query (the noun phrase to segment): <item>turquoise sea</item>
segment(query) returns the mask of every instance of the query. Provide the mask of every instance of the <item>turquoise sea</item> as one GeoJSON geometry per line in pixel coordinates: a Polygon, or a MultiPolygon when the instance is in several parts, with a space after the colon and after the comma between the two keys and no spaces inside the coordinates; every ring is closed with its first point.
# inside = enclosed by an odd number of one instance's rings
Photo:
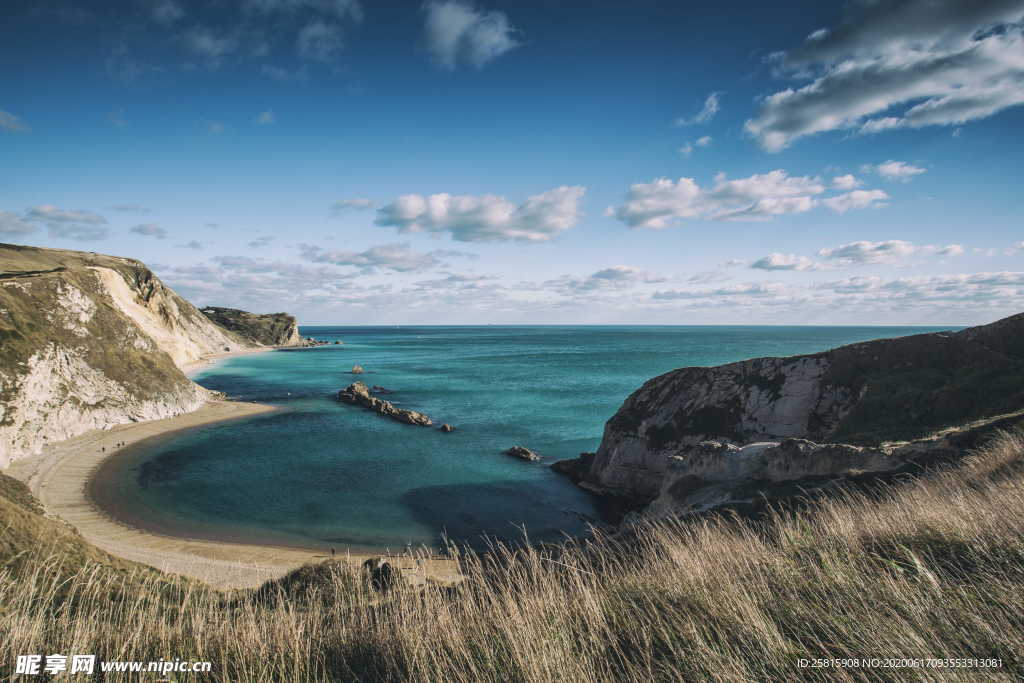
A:
{"type": "Polygon", "coordinates": [[[204,370],[195,380],[234,398],[280,406],[276,413],[175,434],[113,459],[92,487],[99,503],[110,503],[110,512],[159,531],[187,536],[321,548],[404,548],[408,544],[437,546],[444,535],[458,542],[475,542],[483,534],[505,538],[551,539],[584,531],[587,519],[598,515],[590,496],[550,470],[545,464],[597,449],[604,424],[631,392],[649,378],[682,366],[719,364],[759,356],[807,353],[857,341],[934,331],[929,328],[863,327],[663,326],[306,327],[301,334],[344,344],[235,357],[204,370]],[[335,400],[335,393],[356,379],[394,391],[387,400],[457,426],[453,434],[401,424],[335,400]],[[512,445],[525,445],[546,457],[543,463],[528,463],[501,454],[512,445]],[[354,363],[366,368],[359,378],[349,373],[354,363]]]}

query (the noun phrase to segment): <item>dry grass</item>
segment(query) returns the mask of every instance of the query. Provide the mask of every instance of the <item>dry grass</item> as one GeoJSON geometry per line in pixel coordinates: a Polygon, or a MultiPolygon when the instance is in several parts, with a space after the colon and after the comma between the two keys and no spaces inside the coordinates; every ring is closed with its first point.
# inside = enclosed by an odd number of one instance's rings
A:
{"type": "Polygon", "coordinates": [[[798,669],[799,658],[999,658],[1004,665],[986,677],[1019,679],[1024,673],[1024,436],[1006,433],[956,467],[871,495],[855,494],[819,503],[803,513],[779,513],[759,524],[719,518],[641,527],[627,539],[598,538],[554,548],[506,550],[465,558],[466,581],[456,587],[403,588],[377,594],[356,571],[338,563],[321,565],[261,590],[228,595],[154,574],[117,572],[87,561],[70,573],[54,571],[47,548],[0,574],[0,638],[6,638],[4,667],[13,666],[13,653],[95,653],[104,659],[153,660],[170,657],[213,661],[212,681],[412,680],[419,681],[889,680],[976,679],[977,672],[924,669],[798,669]]]}

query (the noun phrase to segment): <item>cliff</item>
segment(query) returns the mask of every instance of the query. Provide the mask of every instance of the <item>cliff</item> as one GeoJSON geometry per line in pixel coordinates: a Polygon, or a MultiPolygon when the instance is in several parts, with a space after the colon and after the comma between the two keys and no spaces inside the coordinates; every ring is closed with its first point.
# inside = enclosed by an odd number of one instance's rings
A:
{"type": "Polygon", "coordinates": [[[200,310],[205,316],[218,325],[235,333],[244,339],[259,345],[270,346],[301,346],[304,342],[299,333],[296,320],[293,316],[284,313],[264,314],[256,314],[236,309],[208,306],[200,310]]]}
{"type": "Polygon", "coordinates": [[[165,285],[141,262],[131,259],[80,252],[0,244],[0,468],[19,458],[38,453],[44,444],[69,438],[86,431],[132,421],[157,419],[195,410],[207,399],[208,392],[185,378],[181,366],[210,354],[252,348],[258,345],[216,325],[165,285]]]}
{"type": "Polygon", "coordinates": [[[689,367],[675,370],[650,380],[630,396],[607,424],[597,453],[559,466],[589,489],[646,503],[655,502],[647,512],[663,514],[700,509],[821,484],[834,484],[840,479],[897,471],[960,451],[1024,408],[1024,317],[1024,313],[988,325],[947,333],[926,334],[854,344],[820,353],[782,358],[760,358],[714,367],[689,367]]]}

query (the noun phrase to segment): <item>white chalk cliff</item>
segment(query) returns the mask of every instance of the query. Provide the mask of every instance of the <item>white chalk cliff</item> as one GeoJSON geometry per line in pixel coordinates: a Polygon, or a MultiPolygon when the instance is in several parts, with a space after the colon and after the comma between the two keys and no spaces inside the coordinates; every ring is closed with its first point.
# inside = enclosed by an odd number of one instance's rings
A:
{"type": "Polygon", "coordinates": [[[993,430],[1020,422],[1024,409],[1024,313],[994,323],[957,332],[926,334],[854,344],[815,354],[778,358],[760,358],[714,367],[683,367],[650,380],[631,395],[607,424],[597,453],[555,466],[592,491],[630,499],[646,507],[649,517],[696,511],[790,494],[874,474],[892,473],[964,452],[993,430]]]}
{"type": "Polygon", "coordinates": [[[182,366],[212,354],[256,348],[260,345],[214,323],[165,285],[140,261],[91,253],[0,245],[0,467],[39,452],[45,444],[72,437],[92,429],[101,429],[128,422],[164,418],[198,409],[209,397],[209,393],[183,375],[182,366]]]}

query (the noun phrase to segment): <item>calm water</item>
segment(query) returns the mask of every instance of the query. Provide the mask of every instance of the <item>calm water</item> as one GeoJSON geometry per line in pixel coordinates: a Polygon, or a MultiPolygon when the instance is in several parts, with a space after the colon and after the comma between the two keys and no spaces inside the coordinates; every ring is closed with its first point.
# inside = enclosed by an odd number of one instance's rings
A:
{"type": "Polygon", "coordinates": [[[597,449],[604,423],[641,382],[679,366],[719,364],[752,357],[814,352],[850,342],[924,332],[926,328],[692,327],[302,327],[302,334],[345,344],[232,358],[205,371],[194,379],[231,397],[281,406],[279,413],[177,434],[123,460],[112,485],[156,527],[194,536],[310,546],[403,547],[408,543],[435,545],[442,535],[468,542],[484,534],[517,538],[524,524],[533,539],[582,532],[585,517],[596,515],[591,497],[541,465],[502,456],[501,450],[520,443],[544,454],[546,463],[597,449]],[[334,400],[334,394],[357,378],[348,373],[356,362],[367,370],[359,379],[395,391],[387,399],[458,427],[454,434],[404,425],[334,400]]]}

